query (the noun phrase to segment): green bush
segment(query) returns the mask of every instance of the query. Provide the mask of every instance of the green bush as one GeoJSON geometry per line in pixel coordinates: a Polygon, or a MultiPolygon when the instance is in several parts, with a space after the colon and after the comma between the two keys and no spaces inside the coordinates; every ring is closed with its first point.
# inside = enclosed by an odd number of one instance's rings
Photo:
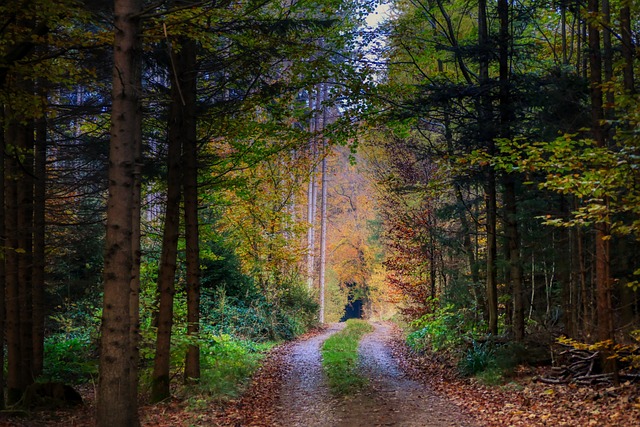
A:
{"type": "Polygon", "coordinates": [[[250,341],[244,341],[233,338],[229,335],[210,336],[201,341],[201,376],[198,388],[200,392],[218,400],[236,397],[257,367],[267,350],[271,348],[273,344],[269,343],[258,344],[250,341]]]}
{"type": "Polygon", "coordinates": [[[44,362],[42,380],[52,382],[62,382],[68,384],[79,384],[84,383],[97,375],[98,369],[98,361],[96,355],[96,348],[88,336],[78,336],[69,338],[62,334],[56,334],[46,338],[44,344],[44,362]]]}
{"type": "Polygon", "coordinates": [[[433,313],[429,313],[414,321],[411,326],[415,330],[407,336],[407,342],[412,349],[421,351],[428,349],[437,352],[459,346],[462,342],[463,338],[466,333],[464,320],[462,315],[459,311],[455,310],[453,304],[448,304],[438,309],[433,313]]]}
{"type": "Polygon", "coordinates": [[[305,289],[292,288],[283,293],[282,297],[277,302],[269,302],[261,295],[257,294],[248,296],[242,299],[226,295],[224,289],[203,291],[202,301],[203,325],[213,334],[227,334],[240,338],[261,342],[275,340],[290,340],[303,333],[316,323],[318,306],[305,289]]]}
{"type": "Polygon", "coordinates": [[[459,369],[462,374],[468,376],[472,376],[484,371],[491,367],[495,367],[495,352],[492,344],[490,341],[478,342],[474,340],[470,349],[468,349],[463,358],[460,359],[458,366],[459,369]]]}

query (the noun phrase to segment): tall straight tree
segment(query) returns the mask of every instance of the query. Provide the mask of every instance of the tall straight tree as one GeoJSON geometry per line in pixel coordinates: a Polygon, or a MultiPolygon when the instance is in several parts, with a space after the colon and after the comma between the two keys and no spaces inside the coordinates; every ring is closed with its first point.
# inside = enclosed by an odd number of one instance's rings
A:
{"type": "MultiPolygon", "coordinates": [[[[182,65],[183,70],[180,80],[180,85],[182,89],[183,101],[184,138],[182,150],[183,169],[182,174],[183,181],[182,185],[184,209],[185,247],[185,261],[187,285],[187,334],[195,341],[200,330],[200,239],[198,213],[198,143],[196,131],[196,97],[197,93],[196,46],[195,42],[184,39],[177,61],[182,65]]],[[[185,380],[200,378],[200,348],[192,342],[187,349],[184,366],[184,372],[185,380]]]]}
{"type": "MultiPolygon", "coordinates": [[[[524,337],[525,332],[524,311],[524,297],[522,281],[522,270],[520,256],[520,241],[517,216],[516,179],[515,173],[505,173],[502,180],[504,187],[505,232],[507,240],[507,257],[509,264],[509,278],[513,299],[513,312],[512,327],[515,339],[521,341],[524,337]]],[[[499,0],[497,5],[500,27],[498,39],[499,49],[499,133],[501,138],[510,139],[513,122],[513,109],[511,103],[510,73],[511,47],[509,8],[509,0],[499,0]]]]}
{"type": "MultiPolygon", "coordinates": [[[[317,199],[316,164],[317,152],[317,145],[316,136],[311,137],[308,149],[311,167],[307,191],[307,221],[309,225],[307,232],[307,282],[309,290],[313,289],[315,277],[315,253],[316,247],[315,238],[317,199]]],[[[309,123],[309,130],[312,136],[316,133],[319,126],[319,114],[317,111],[319,104],[320,95],[316,87],[309,93],[309,108],[314,112],[309,123]]]]}
{"type": "Polygon", "coordinates": [[[327,206],[328,196],[327,161],[327,153],[326,155],[327,145],[326,140],[323,135],[323,140],[322,147],[323,151],[322,155],[323,157],[321,165],[321,181],[322,185],[321,194],[321,223],[320,246],[320,260],[319,283],[319,322],[324,324],[325,318],[325,277],[326,263],[327,231],[327,206]]]}
{"type": "MultiPolygon", "coordinates": [[[[7,370],[6,386],[7,390],[7,403],[11,405],[17,403],[20,399],[24,390],[20,373],[22,368],[22,363],[20,341],[20,314],[19,305],[14,301],[19,301],[18,262],[18,254],[16,250],[18,245],[17,226],[17,184],[14,177],[17,172],[14,150],[11,150],[13,155],[5,155],[4,203],[5,237],[5,301],[14,303],[7,303],[5,312],[6,318],[7,370]]],[[[12,122],[5,125],[5,153],[7,153],[14,142],[16,137],[16,124],[12,122]]]]}
{"type": "MultiPolygon", "coordinates": [[[[195,341],[199,335],[200,291],[200,275],[198,200],[198,146],[196,129],[197,90],[196,43],[190,40],[184,40],[179,58],[184,70],[181,76],[180,82],[183,98],[184,139],[183,144],[183,193],[186,263],[187,321],[187,334],[195,341]]],[[[185,362],[185,380],[200,378],[200,356],[199,347],[193,343],[188,346],[185,362]]]]}
{"type": "MultiPolygon", "coordinates": [[[[488,331],[493,334],[498,334],[498,306],[497,283],[497,226],[496,173],[492,166],[488,165],[485,174],[485,180],[484,184],[485,192],[486,218],[486,290],[488,305],[488,331]]],[[[490,49],[487,10],[487,0],[478,0],[478,38],[479,60],[479,85],[480,99],[478,103],[478,125],[480,142],[487,145],[487,151],[491,157],[495,154],[494,130],[492,123],[493,118],[491,102],[489,68],[489,53],[490,49]]]]}
{"type": "Polygon", "coordinates": [[[320,255],[319,272],[318,276],[319,280],[319,322],[324,324],[325,318],[325,285],[327,234],[327,203],[328,199],[327,158],[327,142],[325,134],[327,115],[326,106],[324,105],[327,95],[327,83],[321,83],[318,89],[318,97],[316,103],[316,108],[318,109],[316,123],[319,123],[315,129],[322,141],[321,146],[321,154],[322,158],[321,165],[321,195],[320,218],[320,255]]]}
{"type": "MultiPolygon", "coordinates": [[[[5,227],[6,233],[5,256],[5,265],[7,348],[7,402],[12,405],[18,402],[26,388],[34,381],[33,358],[32,278],[33,184],[33,146],[34,142],[33,121],[28,119],[30,113],[17,107],[6,106],[7,122],[5,126],[5,227]]],[[[28,81],[23,81],[13,87],[25,96],[29,96],[28,81]]],[[[12,75],[11,79],[15,84],[19,79],[12,75]]]]}
{"type": "Polygon", "coordinates": [[[133,394],[131,377],[137,375],[137,367],[132,364],[131,315],[131,284],[133,260],[132,247],[132,212],[134,208],[134,177],[137,141],[141,134],[139,127],[141,76],[140,22],[141,0],[114,0],[114,35],[112,83],[112,101],[108,180],[107,221],[105,241],[103,314],[101,328],[100,374],[97,401],[97,423],[98,427],[134,426],[139,424],[137,412],[137,396],[133,394]]]}
{"type": "MultiPolygon", "coordinates": [[[[45,218],[46,188],[46,167],[47,131],[46,117],[41,117],[36,122],[36,139],[34,157],[34,190],[33,200],[34,204],[33,219],[33,269],[32,280],[33,294],[32,298],[33,314],[33,369],[36,376],[40,375],[43,370],[44,348],[44,321],[45,313],[44,309],[45,299],[45,218]]],[[[42,96],[46,96],[45,91],[41,89],[42,96]]]]}
{"type": "Polygon", "coordinates": [[[151,401],[156,402],[162,401],[170,396],[170,365],[171,337],[173,322],[173,303],[175,291],[175,281],[177,262],[177,254],[180,226],[180,204],[182,192],[182,143],[185,131],[184,108],[184,101],[181,85],[183,73],[191,71],[185,69],[180,53],[174,55],[169,43],[169,55],[171,83],[171,92],[169,112],[167,166],[167,192],[162,244],[157,286],[158,298],[157,329],[156,349],[152,379],[151,401]]]}
{"type": "MultiPolygon", "coordinates": [[[[605,341],[613,338],[613,319],[611,311],[610,247],[608,224],[599,221],[595,226],[595,275],[598,340],[605,341]]],[[[602,80],[602,61],[600,23],[593,21],[589,21],[589,32],[588,36],[589,48],[589,74],[591,101],[591,126],[592,136],[597,147],[604,147],[606,143],[606,137],[603,125],[604,118],[602,80]]],[[[588,0],[588,11],[595,16],[600,12],[600,0],[588,0]]],[[[603,199],[602,203],[607,203],[603,199]]]]}
{"type": "MultiPolygon", "coordinates": [[[[7,249],[6,237],[5,218],[5,156],[4,119],[4,108],[0,108],[0,246],[7,249]]],[[[3,344],[2,347],[3,351],[0,351],[0,366],[4,367],[5,357],[4,345],[5,341],[5,306],[6,277],[5,262],[6,258],[4,255],[0,261],[0,340],[3,344]]],[[[5,405],[5,398],[4,387],[0,387],[0,409],[4,409],[5,405]]],[[[0,369],[0,384],[4,384],[5,377],[4,373],[4,369],[0,369]]]]}

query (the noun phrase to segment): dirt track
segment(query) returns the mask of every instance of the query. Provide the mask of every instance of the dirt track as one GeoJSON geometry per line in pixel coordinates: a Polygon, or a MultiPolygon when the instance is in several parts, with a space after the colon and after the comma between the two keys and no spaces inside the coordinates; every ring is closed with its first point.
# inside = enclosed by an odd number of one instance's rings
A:
{"type": "Polygon", "coordinates": [[[277,424],[283,426],[342,426],[346,427],[393,426],[419,426],[428,427],[471,426],[475,425],[453,404],[437,396],[432,390],[404,375],[393,358],[390,346],[391,328],[385,324],[374,324],[375,330],[363,338],[359,348],[362,373],[369,378],[369,384],[357,394],[340,398],[331,395],[322,373],[320,349],[325,339],[342,328],[344,324],[332,324],[326,331],[307,340],[296,343],[285,356],[287,370],[284,376],[278,404],[277,424]]]}

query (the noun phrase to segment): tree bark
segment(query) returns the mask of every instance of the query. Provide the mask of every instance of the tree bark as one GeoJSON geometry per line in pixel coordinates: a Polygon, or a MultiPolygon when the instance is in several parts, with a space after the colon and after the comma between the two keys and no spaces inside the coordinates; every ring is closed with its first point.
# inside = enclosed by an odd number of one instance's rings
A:
{"type": "MultiPolygon", "coordinates": [[[[520,341],[524,338],[525,332],[524,309],[524,293],[522,281],[522,271],[520,255],[520,238],[518,229],[517,208],[517,195],[516,178],[513,173],[505,173],[503,176],[505,216],[504,220],[507,243],[507,256],[509,263],[509,281],[513,299],[512,326],[515,340],[520,341]]],[[[511,41],[509,31],[510,26],[509,13],[509,0],[499,0],[497,5],[500,24],[499,41],[499,85],[500,137],[508,139],[512,138],[511,127],[514,119],[511,105],[510,70],[511,51],[510,46],[511,41]]]]}
{"type": "Polygon", "coordinates": [[[44,325],[45,315],[44,311],[45,271],[45,214],[46,192],[46,161],[47,139],[47,127],[46,118],[42,117],[36,121],[36,134],[34,176],[33,245],[33,273],[32,277],[33,295],[33,370],[35,376],[41,375],[43,369],[44,347],[44,325]]]}
{"type": "MultiPolygon", "coordinates": [[[[2,351],[0,351],[0,366],[4,367],[0,371],[0,384],[5,384],[5,376],[4,372],[5,360],[5,328],[6,324],[5,320],[6,308],[6,272],[5,265],[7,254],[8,245],[6,236],[5,217],[5,212],[6,208],[5,201],[5,185],[6,181],[5,170],[6,152],[5,137],[4,104],[0,108],[0,245],[4,250],[4,255],[0,260],[0,343],[2,343],[2,351]]],[[[0,389],[0,410],[5,409],[5,398],[4,385],[0,389]]]]}
{"type": "MultiPolygon", "coordinates": [[[[182,89],[185,103],[184,108],[185,133],[183,153],[184,170],[183,175],[185,237],[186,255],[187,327],[187,333],[191,339],[196,340],[199,334],[200,286],[200,275],[198,200],[198,147],[196,131],[196,101],[197,91],[196,48],[195,43],[188,41],[183,44],[180,62],[184,64],[184,68],[181,80],[182,89]]],[[[198,345],[193,344],[188,347],[185,363],[185,380],[200,378],[200,353],[198,345]]]]}
{"type": "MultiPolygon", "coordinates": [[[[486,264],[487,268],[486,287],[488,306],[488,332],[492,334],[498,334],[498,304],[496,268],[497,256],[496,231],[497,214],[496,187],[496,175],[493,166],[487,166],[484,185],[486,212],[486,232],[487,236],[486,253],[486,264]]],[[[493,140],[494,134],[492,127],[492,116],[489,83],[489,40],[487,24],[487,0],[478,0],[478,31],[479,63],[479,83],[481,95],[479,105],[478,120],[480,142],[487,144],[488,152],[491,157],[495,154],[495,144],[493,140]]]]}
{"type": "Polygon", "coordinates": [[[30,121],[26,124],[18,124],[17,131],[16,145],[18,149],[17,168],[17,193],[18,261],[18,294],[20,309],[20,340],[22,364],[21,374],[22,378],[21,382],[23,387],[27,387],[34,382],[33,361],[33,321],[32,290],[33,234],[33,157],[34,135],[33,121],[30,121]]]}
{"type": "Polygon", "coordinates": [[[24,391],[21,374],[22,368],[20,320],[18,269],[18,215],[17,210],[18,200],[16,176],[17,172],[17,162],[15,158],[16,123],[11,121],[6,125],[5,147],[8,154],[5,158],[5,228],[6,232],[5,273],[6,327],[7,357],[7,405],[13,405],[19,401],[24,391]]]}
{"type": "Polygon", "coordinates": [[[169,52],[171,64],[170,70],[171,82],[171,101],[169,113],[167,171],[167,194],[161,255],[158,277],[158,304],[156,349],[152,379],[151,402],[158,402],[164,400],[170,396],[170,361],[171,339],[173,320],[173,302],[175,291],[175,281],[177,257],[177,250],[180,227],[180,203],[182,192],[182,143],[185,133],[185,121],[183,93],[181,88],[183,71],[179,56],[169,52]]]}
{"type": "Polygon", "coordinates": [[[319,322],[324,324],[325,316],[325,278],[326,256],[327,214],[327,198],[328,194],[327,187],[328,183],[327,176],[327,163],[326,142],[323,138],[323,157],[321,169],[322,179],[321,202],[321,225],[320,248],[320,261],[319,284],[319,302],[320,306],[319,317],[319,322]]]}
{"type": "MultiPolygon", "coordinates": [[[[132,262],[129,309],[130,321],[130,360],[131,368],[135,374],[130,375],[130,393],[134,401],[133,405],[137,408],[137,401],[139,381],[137,371],[140,360],[139,348],[140,338],[140,296],[141,284],[140,280],[141,258],[141,223],[142,201],[142,168],[143,164],[142,145],[142,104],[138,102],[138,111],[136,115],[137,122],[135,126],[136,135],[133,148],[134,156],[132,206],[131,214],[132,236],[131,240],[132,262]]],[[[135,77],[135,81],[141,81],[141,67],[136,70],[140,75],[135,77]]]]}
{"type": "Polygon", "coordinates": [[[321,105],[326,96],[327,89],[326,84],[322,86],[320,93],[320,100],[319,104],[322,111],[321,135],[322,141],[322,158],[321,175],[322,179],[321,202],[321,225],[320,248],[319,294],[319,301],[320,305],[319,322],[324,324],[325,318],[325,281],[326,259],[327,231],[327,206],[328,198],[327,159],[328,154],[327,149],[327,141],[324,135],[326,123],[326,112],[325,107],[321,105]]]}
{"type": "Polygon", "coordinates": [[[313,112],[313,117],[309,123],[311,138],[309,146],[309,155],[311,168],[310,173],[307,192],[308,205],[307,206],[307,221],[309,225],[307,232],[307,281],[309,290],[314,289],[315,273],[315,262],[316,240],[315,235],[316,221],[317,199],[316,166],[317,150],[316,133],[319,126],[319,120],[317,111],[315,111],[319,105],[319,93],[316,94],[310,93],[309,105],[313,112]]]}
{"type": "Polygon", "coordinates": [[[140,30],[139,15],[142,3],[138,0],[114,0],[114,42],[111,125],[111,136],[109,156],[107,215],[107,223],[105,241],[103,314],[101,329],[101,343],[100,374],[97,399],[97,427],[134,426],[139,425],[136,403],[136,396],[132,396],[131,377],[137,374],[136,367],[131,362],[131,284],[133,259],[132,248],[132,218],[134,185],[135,151],[140,134],[139,105],[141,54],[139,42],[140,30]]]}
{"type": "MultiPolygon", "coordinates": [[[[613,327],[613,317],[611,311],[610,249],[609,240],[610,235],[608,224],[604,222],[597,222],[595,226],[595,270],[597,325],[597,336],[599,341],[614,340],[613,327]]],[[[602,124],[604,119],[602,81],[602,56],[600,48],[600,30],[598,22],[589,21],[589,62],[590,70],[589,74],[591,101],[592,134],[597,147],[606,147],[606,137],[602,124]]],[[[610,372],[615,371],[615,360],[607,357],[607,352],[603,352],[603,360],[606,370],[610,372]]],[[[599,0],[588,0],[588,12],[594,16],[599,13],[599,0]]],[[[604,199],[603,204],[608,203],[604,199]]]]}

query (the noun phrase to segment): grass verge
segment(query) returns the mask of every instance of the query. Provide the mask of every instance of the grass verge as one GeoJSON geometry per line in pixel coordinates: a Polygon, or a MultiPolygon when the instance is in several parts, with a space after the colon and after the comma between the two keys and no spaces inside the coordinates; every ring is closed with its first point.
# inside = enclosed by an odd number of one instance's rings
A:
{"type": "Polygon", "coordinates": [[[345,328],[327,339],[322,346],[322,362],[323,368],[328,378],[329,385],[334,393],[342,395],[351,393],[366,384],[366,379],[359,374],[357,369],[358,361],[358,345],[362,336],[369,332],[373,331],[373,327],[366,321],[353,319],[349,319],[345,328]]]}

